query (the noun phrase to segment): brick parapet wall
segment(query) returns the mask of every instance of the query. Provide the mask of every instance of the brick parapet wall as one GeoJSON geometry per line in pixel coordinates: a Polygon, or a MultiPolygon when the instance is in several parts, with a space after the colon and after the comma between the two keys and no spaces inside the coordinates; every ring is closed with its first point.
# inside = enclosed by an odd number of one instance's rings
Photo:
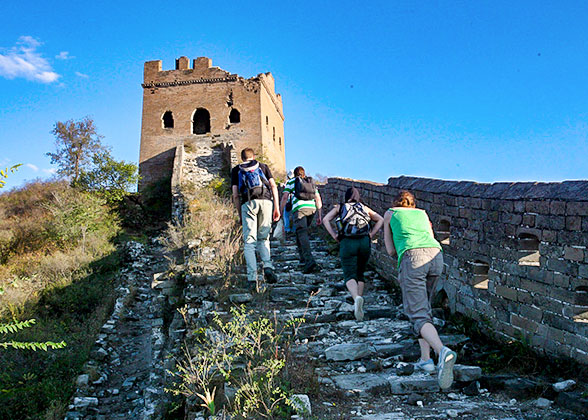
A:
{"type": "MultiPolygon", "coordinates": [[[[496,333],[508,339],[524,337],[534,348],[588,363],[588,240],[588,181],[570,181],[558,183],[500,183],[488,184],[448,181],[409,177],[389,178],[388,185],[340,178],[330,178],[327,185],[320,190],[327,207],[339,202],[345,191],[351,185],[359,188],[366,203],[381,215],[389,207],[395,194],[401,189],[408,189],[416,195],[418,207],[427,210],[438,236],[449,230],[449,236],[443,243],[446,269],[439,287],[447,294],[451,310],[484,322],[496,333]],[[538,251],[531,253],[522,249],[525,236],[538,239],[538,251]]],[[[374,250],[373,261],[379,269],[391,279],[396,279],[395,260],[386,255],[382,236],[374,250]]]]}

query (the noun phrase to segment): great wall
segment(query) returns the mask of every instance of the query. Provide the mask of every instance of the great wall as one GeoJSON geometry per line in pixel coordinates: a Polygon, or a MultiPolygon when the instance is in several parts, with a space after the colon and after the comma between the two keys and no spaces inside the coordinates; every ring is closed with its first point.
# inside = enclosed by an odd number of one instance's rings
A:
{"type": "MultiPolygon", "coordinates": [[[[243,280],[228,302],[215,302],[204,278],[186,278],[185,283],[152,268],[163,261],[157,245],[141,250],[143,257],[130,278],[140,293],[128,298],[130,287],[121,288],[127,311],[150,312],[142,334],[145,363],[140,375],[114,375],[116,368],[137,357],[138,349],[126,356],[117,350],[121,331],[128,331],[128,318],[114,313],[96,344],[95,364],[105,377],[92,384],[83,376],[67,419],[161,418],[165,403],[166,369],[170,369],[188,329],[177,312],[164,326],[162,308],[184,300],[194,325],[208,325],[215,310],[225,314],[236,301],[257,310],[276,313],[282,318],[301,315],[308,320],[292,353],[311,359],[324,400],[308,402],[316,418],[366,420],[445,418],[480,419],[581,419],[586,412],[588,398],[574,391],[572,382],[546,383],[544,378],[497,377],[483,374],[479,366],[459,366],[456,385],[447,393],[439,393],[435,381],[426,375],[405,373],[406,362],[418,358],[417,346],[410,336],[408,322],[403,319],[398,293],[391,288],[397,275],[395,262],[386,254],[381,237],[373,244],[371,282],[366,298],[367,322],[354,322],[342,283],[338,262],[322,239],[313,240],[324,272],[304,276],[296,266],[295,245],[290,241],[271,244],[279,273],[279,283],[268,286],[266,305],[256,306],[255,288],[243,280]],[[335,406],[328,399],[336,389],[344,397],[335,406]],[[125,394],[118,406],[115,396],[125,394]],[[539,393],[546,398],[528,398],[539,393]]],[[[429,213],[436,236],[443,245],[445,271],[438,285],[438,304],[474,320],[487,335],[499,340],[524,342],[542,356],[588,365],[588,181],[497,183],[490,184],[394,176],[385,184],[331,177],[319,189],[327,208],[339,202],[348,186],[357,186],[367,204],[382,215],[400,188],[414,192],[419,206],[429,213]]],[[[192,70],[186,57],[181,57],[173,71],[161,72],[161,62],[146,62],[144,91],[147,98],[157,89],[209,89],[205,100],[212,122],[217,111],[230,121],[230,109],[240,107],[240,121],[247,121],[247,112],[232,84],[239,82],[252,94],[266,88],[273,101],[260,100],[248,129],[218,121],[205,133],[190,132],[189,121],[196,125],[195,110],[205,106],[182,99],[181,111],[173,111],[177,131],[179,114],[184,116],[184,134],[173,136],[163,117],[176,101],[145,99],[141,153],[142,173],[147,181],[171,176],[174,219],[182,221],[192,189],[226,175],[229,168],[237,163],[236,150],[250,145],[269,157],[278,171],[285,171],[285,159],[271,160],[271,154],[283,155],[283,113],[269,73],[247,80],[212,67],[209,59],[196,59],[192,70]],[[279,145],[272,136],[263,112],[268,106],[279,120],[279,145]],[[271,79],[271,89],[262,81],[271,79]]],[[[443,339],[458,346],[470,340],[450,327],[443,339]]],[[[187,419],[204,419],[200,408],[188,403],[187,419]]]]}

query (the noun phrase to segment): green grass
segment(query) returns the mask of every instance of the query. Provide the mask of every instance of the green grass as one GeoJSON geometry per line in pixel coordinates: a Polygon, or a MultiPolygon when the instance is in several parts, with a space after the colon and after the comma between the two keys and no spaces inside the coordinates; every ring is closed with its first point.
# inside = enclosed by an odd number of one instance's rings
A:
{"type": "Polygon", "coordinates": [[[92,274],[76,279],[64,287],[56,286],[44,291],[38,301],[32,305],[25,305],[23,317],[36,318],[38,323],[32,328],[15,334],[10,338],[26,341],[64,340],[67,344],[67,348],[45,352],[18,351],[10,349],[0,352],[0,419],[45,419],[62,418],[75,387],[75,378],[81,373],[82,367],[87,359],[98,331],[112,309],[113,301],[114,279],[119,266],[118,253],[113,253],[91,264],[89,270],[92,274]]]}

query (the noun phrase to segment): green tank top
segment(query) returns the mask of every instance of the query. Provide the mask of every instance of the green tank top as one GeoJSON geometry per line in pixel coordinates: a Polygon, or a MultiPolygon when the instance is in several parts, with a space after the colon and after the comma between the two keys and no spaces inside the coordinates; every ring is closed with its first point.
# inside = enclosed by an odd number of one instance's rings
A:
{"type": "Polygon", "coordinates": [[[393,236],[393,240],[398,256],[398,266],[400,266],[401,258],[405,251],[418,248],[437,248],[443,250],[440,244],[434,237],[428,216],[424,210],[413,208],[396,207],[391,209],[392,213],[390,224],[393,236]]]}

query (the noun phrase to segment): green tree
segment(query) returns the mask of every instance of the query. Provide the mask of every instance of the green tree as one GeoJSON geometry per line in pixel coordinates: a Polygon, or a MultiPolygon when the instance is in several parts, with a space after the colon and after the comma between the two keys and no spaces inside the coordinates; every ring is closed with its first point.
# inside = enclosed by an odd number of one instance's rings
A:
{"type": "Polygon", "coordinates": [[[104,198],[107,202],[112,204],[121,201],[125,196],[129,194],[129,191],[139,180],[137,164],[114,160],[108,150],[103,150],[96,153],[92,156],[92,161],[93,167],[89,170],[82,170],[79,177],[78,186],[87,191],[95,192],[104,198]]]}
{"type": "Polygon", "coordinates": [[[94,154],[105,150],[101,143],[102,136],[98,134],[93,120],[88,116],[79,121],[69,120],[65,122],[57,122],[52,131],[55,136],[56,153],[48,152],[47,156],[51,157],[51,163],[59,165],[58,173],[63,176],[70,177],[73,185],[77,184],[81,171],[91,163],[94,154]]]}

